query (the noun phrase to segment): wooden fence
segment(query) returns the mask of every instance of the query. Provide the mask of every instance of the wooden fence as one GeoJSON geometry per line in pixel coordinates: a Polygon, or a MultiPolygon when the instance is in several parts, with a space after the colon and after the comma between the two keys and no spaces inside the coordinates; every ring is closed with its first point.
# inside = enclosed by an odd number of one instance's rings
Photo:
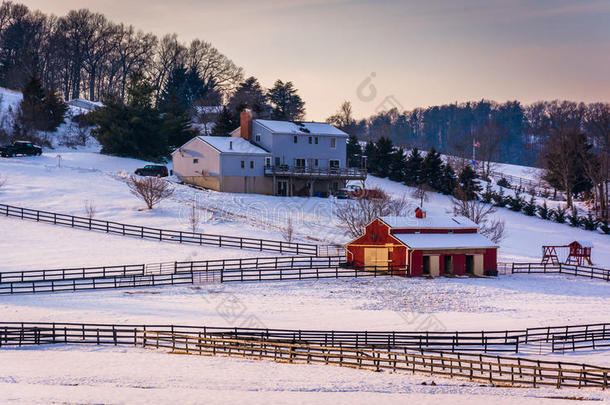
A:
{"type": "Polygon", "coordinates": [[[463,379],[496,385],[538,387],[547,386],[556,388],[571,387],[581,388],[586,387],[607,388],[610,369],[586,364],[545,361],[514,357],[504,357],[470,353],[422,352],[418,353],[407,349],[399,350],[392,348],[383,349],[342,347],[278,342],[258,339],[218,338],[171,333],[137,330],[136,343],[148,347],[169,349],[171,353],[212,356],[216,355],[237,356],[256,359],[266,359],[284,363],[315,363],[328,364],[379,371],[384,370],[398,371],[463,379]]]}
{"type": "Polygon", "coordinates": [[[66,226],[74,228],[105,232],[117,235],[172,242],[256,250],[276,252],[290,254],[318,255],[318,246],[311,244],[229,236],[198,233],[163,229],[133,225],[56,213],[0,204],[0,215],[28,220],[66,226]]]}
{"type": "Polygon", "coordinates": [[[511,273],[515,274],[524,273],[532,274],[547,273],[553,273],[564,274],[601,280],[610,281],[610,269],[588,266],[583,266],[561,263],[557,264],[529,263],[512,263],[511,268],[511,273]]]}
{"type": "Polygon", "coordinates": [[[136,336],[138,329],[152,332],[187,335],[197,337],[263,340],[273,342],[357,348],[406,348],[414,350],[434,350],[450,352],[505,352],[518,353],[522,345],[540,344],[544,343],[551,345],[555,351],[575,350],[606,347],[610,336],[610,324],[594,324],[533,328],[518,330],[494,331],[466,331],[454,332],[432,331],[337,331],[215,327],[171,325],[134,325],[61,323],[0,322],[0,346],[18,346],[48,344],[89,344],[132,345],[136,344],[136,336]],[[570,340],[572,336],[577,345],[569,346],[560,344],[570,340]]]}

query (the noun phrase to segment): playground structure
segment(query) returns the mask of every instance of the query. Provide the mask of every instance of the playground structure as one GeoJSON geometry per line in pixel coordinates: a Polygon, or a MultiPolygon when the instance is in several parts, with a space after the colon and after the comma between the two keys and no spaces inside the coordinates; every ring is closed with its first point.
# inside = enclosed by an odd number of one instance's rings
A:
{"type": "Polygon", "coordinates": [[[556,265],[561,263],[579,265],[593,265],[591,258],[592,243],[583,241],[574,241],[566,245],[553,245],[543,246],[543,255],[541,263],[546,264],[550,263],[556,265]],[[559,257],[558,253],[562,255],[562,258],[559,257]],[[565,260],[561,260],[564,256],[565,260]]]}

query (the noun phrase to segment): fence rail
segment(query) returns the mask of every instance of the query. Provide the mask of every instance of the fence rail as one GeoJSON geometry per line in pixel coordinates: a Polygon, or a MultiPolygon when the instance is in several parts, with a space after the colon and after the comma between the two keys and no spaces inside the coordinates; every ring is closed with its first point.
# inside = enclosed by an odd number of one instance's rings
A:
{"type": "Polygon", "coordinates": [[[273,342],[359,348],[406,348],[414,350],[436,350],[450,352],[505,352],[518,353],[521,346],[529,344],[550,343],[554,351],[589,349],[593,344],[597,348],[606,347],[610,331],[610,324],[594,324],[533,328],[518,330],[494,331],[467,331],[453,332],[431,331],[375,331],[305,330],[215,327],[170,325],[135,325],[60,323],[1,322],[0,327],[0,346],[18,346],[48,344],[68,344],[72,343],[95,344],[132,345],[136,344],[136,331],[141,330],[163,333],[180,334],[199,337],[242,339],[258,339],[273,342]],[[571,339],[578,343],[573,346],[565,345],[571,339]]]}
{"type": "Polygon", "coordinates": [[[385,350],[370,348],[357,348],[278,342],[256,339],[218,338],[139,330],[136,337],[136,344],[148,347],[169,349],[171,353],[212,356],[217,355],[237,356],[258,359],[266,359],[278,362],[299,363],[318,363],[368,369],[376,371],[387,370],[430,374],[500,385],[537,387],[548,386],[557,388],[568,387],[588,387],[607,388],[610,369],[586,364],[557,362],[467,353],[426,352],[416,353],[405,348],[401,351],[389,347],[385,350]]]}
{"type": "Polygon", "coordinates": [[[276,252],[290,254],[318,255],[318,245],[310,244],[230,236],[199,233],[171,230],[133,225],[56,213],[13,206],[0,203],[0,215],[27,220],[31,220],[76,228],[109,233],[117,235],[172,242],[256,250],[276,252]]]}
{"type": "Polygon", "coordinates": [[[565,274],[593,279],[599,279],[607,281],[610,281],[610,269],[588,266],[583,266],[561,263],[557,264],[545,263],[512,263],[511,268],[511,273],[515,274],[526,273],[530,274],[551,273],[565,274]]]}

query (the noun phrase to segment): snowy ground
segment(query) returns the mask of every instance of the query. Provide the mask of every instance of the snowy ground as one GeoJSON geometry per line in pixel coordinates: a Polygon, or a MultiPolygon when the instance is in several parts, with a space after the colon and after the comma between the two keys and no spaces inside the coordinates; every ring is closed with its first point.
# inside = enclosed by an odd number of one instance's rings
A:
{"type": "MultiPolygon", "coordinates": [[[[0,296],[0,313],[3,321],[103,322],[108,323],[155,323],[307,329],[402,330],[497,330],[554,325],[605,322],[610,311],[609,283],[561,276],[512,275],[488,279],[455,278],[423,279],[370,279],[211,285],[17,296],[0,296]]],[[[331,401],[341,403],[412,400],[422,403],[442,402],[555,403],[558,396],[582,396],[592,399],[610,399],[606,393],[592,391],[500,389],[435,378],[437,387],[420,385],[432,378],[315,366],[285,365],[237,359],[170,356],[161,352],[130,348],[56,347],[0,350],[0,402],[18,401],[30,403],[135,402],[289,402],[294,403],[331,401]]],[[[298,240],[307,241],[310,234],[323,243],[348,241],[333,219],[333,207],[344,202],[328,199],[225,194],[176,185],[176,195],[151,211],[141,210],[143,204],[131,196],[123,180],[146,162],[103,156],[91,151],[71,151],[65,149],[45,152],[41,157],[0,159],[0,175],[7,179],[0,191],[0,202],[82,216],[85,199],[94,202],[98,218],[128,223],[188,230],[186,203],[194,200],[207,209],[199,231],[279,240],[288,215],[294,220],[298,240]]],[[[0,217],[0,271],[243,257],[262,255],[255,251],[172,244],[128,238],[0,217]]],[[[500,209],[497,214],[506,221],[508,238],[501,243],[500,260],[539,260],[541,245],[582,239],[594,241],[593,262],[610,268],[610,237],[500,209]]],[[[540,353],[550,358],[610,366],[610,353],[601,351],[549,356],[541,347],[540,353]]],[[[412,189],[394,182],[370,177],[366,186],[379,186],[393,194],[410,196],[412,189]]],[[[424,206],[430,216],[450,211],[449,198],[435,193],[424,206]]],[[[535,348],[530,348],[529,356],[537,355],[535,348]]]]}
{"type": "Polygon", "coordinates": [[[0,375],[0,398],[2,402],[39,404],[58,403],[100,403],[111,404],[190,403],[306,404],[315,403],[358,404],[410,402],[420,404],[454,403],[539,404],[569,403],[558,398],[576,397],[594,401],[608,401],[610,394],[600,391],[580,390],[526,389],[495,388],[480,384],[398,373],[368,371],[320,365],[284,364],[235,358],[168,355],[162,351],[134,348],[58,346],[45,348],[10,349],[0,352],[4,363],[11,364],[10,371],[0,375]]]}

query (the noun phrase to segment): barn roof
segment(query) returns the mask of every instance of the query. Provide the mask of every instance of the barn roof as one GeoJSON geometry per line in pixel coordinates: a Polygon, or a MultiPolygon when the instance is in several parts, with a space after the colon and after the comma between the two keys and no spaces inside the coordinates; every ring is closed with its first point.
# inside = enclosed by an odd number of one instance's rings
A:
{"type": "Polygon", "coordinates": [[[440,249],[485,248],[494,248],[499,247],[482,235],[475,233],[469,234],[397,234],[393,236],[412,249],[440,249]]]}
{"type": "Polygon", "coordinates": [[[441,215],[439,216],[430,216],[423,218],[417,218],[413,216],[403,216],[399,217],[395,216],[387,216],[378,218],[381,220],[392,228],[423,229],[462,229],[466,228],[470,229],[474,228],[478,228],[478,225],[466,217],[460,216],[453,217],[449,216],[441,215]]]}

